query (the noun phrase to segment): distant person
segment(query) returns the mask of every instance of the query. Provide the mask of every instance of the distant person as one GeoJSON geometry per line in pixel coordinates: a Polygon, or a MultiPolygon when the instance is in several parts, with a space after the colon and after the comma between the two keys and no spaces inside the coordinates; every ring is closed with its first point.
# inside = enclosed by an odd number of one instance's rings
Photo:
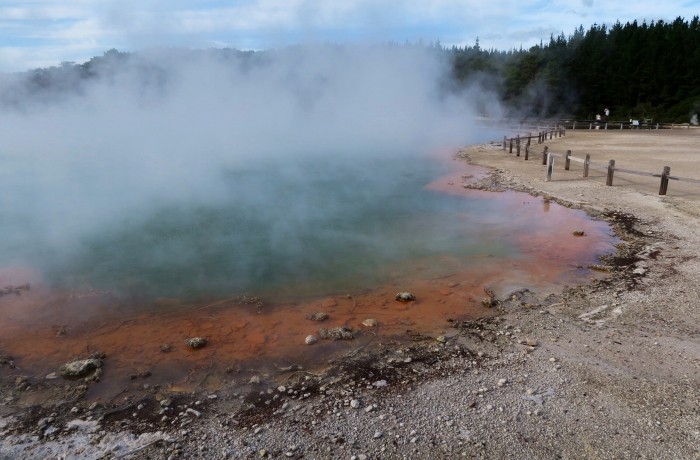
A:
{"type": "Polygon", "coordinates": [[[610,110],[607,108],[605,108],[604,111],[605,117],[607,121],[608,119],[610,114],[610,110]]]}

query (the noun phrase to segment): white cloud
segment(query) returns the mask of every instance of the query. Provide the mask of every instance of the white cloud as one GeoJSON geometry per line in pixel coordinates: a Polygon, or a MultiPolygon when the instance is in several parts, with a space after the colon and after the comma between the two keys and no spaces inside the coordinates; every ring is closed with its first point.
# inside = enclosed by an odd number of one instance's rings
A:
{"type": "Polygon", "coordinates": [[[571,34],[580,24],[587,28],[594,23],[607,24],[637,20],[672,20],[679,16],[689,19],[700,9],[700,2],[676,0],[664,2],[639,0],[631,8],[629,3],[588,0],[536,0],[493,2],[478,0],[406,0],[398,3],[379,0],[265,0],[196,2],[180,0],[6,0],[0,8],[0,55],[13,57],[0,63],[0,71],[23,70],[39,62],[57,63],[63,60],[84,60],[111,48],[130,50],[153,46],[186,46],[201,47],[223,44],[234,47],[260,49],[311,39],[328,42],[367,41],[441,40],[442,44],[473,44],[477,36],[484,48],[511,49],[547,41],[550,34],[571,34]]]}

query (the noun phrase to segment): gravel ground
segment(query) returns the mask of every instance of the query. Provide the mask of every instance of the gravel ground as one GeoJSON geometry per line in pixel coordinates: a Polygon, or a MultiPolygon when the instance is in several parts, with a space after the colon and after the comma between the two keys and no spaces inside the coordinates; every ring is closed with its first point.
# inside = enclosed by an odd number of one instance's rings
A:
{"type": "MultiPolygon", "coordinates": [[[[655,196],[655,182],[619,180],[614,187],[606,187],[600,173],[583,180],[578,170],[567,171],[557,164],[553,182],[545,182],[542,161],[524,161],[491,144],[465,148],[457,154],[473,164],[493,168],[487,179],[468,186],[495,190],[515,189],[552,199],[610,221],[622,240],[617,253],[605,259],[599,268],[611,272],[609,277],[547,297],[526,290],[497,294],[499,316],[472,322],[453,322],[447,335],[438,337],[416,336],[411,343],[373,343],[335,361],[324,373],[291,370],[235,390],[225,388],[217,393],[171,394],[155,391],[116,407],[86,406],[80,402],[80,388],[54,395],[55,404],[21,414],[14,412],[8,398],[0,415],[0,458],[370,458],[488,458],[541,459],[560,458],[612,459],[629,458],[670,459],[700,458],[700,258],[700,185],[671,183],[668,197],[655,196]]],[[[700,130],[645,132],[574,132],[546,142],[552,152],[592,153],[593,161],[606,162],[611,157],[626,168],[654,171],[668,165],[681,176],[699,178],[700,130]]],[[[3,394],[20,391],[23,382],[14,382],[3,394]]],[[[532,145],[533,159],[541,158],[542,145],[532,145]]]]}

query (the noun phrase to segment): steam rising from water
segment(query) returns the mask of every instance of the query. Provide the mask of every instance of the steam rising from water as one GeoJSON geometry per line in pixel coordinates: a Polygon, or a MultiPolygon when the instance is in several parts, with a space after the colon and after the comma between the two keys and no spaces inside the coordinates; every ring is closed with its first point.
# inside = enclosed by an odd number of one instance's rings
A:
{"type": "MultiPolygon", "coordinates": [[[[5,108],[0,113],[0,160],[4,164],[0,178],[0,266],[33,266],[68,286],[137,278],[148,275],[154,283],[174,287],[183,277],[172,276],[171,267],[189,267],[188,282],[209,290],[211,278],[240,278],[229,287],[243,290],[251,278],[275,278],[269,271],[274,264],[287,265],[289,273],[306,270],[323,272],[334,257],[367,257],[384,246],[386,234],[378,230],[393,212],[405,215],[427,203],[405,191],[432,178],[423,154],[487,137],[470,131],[474,118],[469,95],[447,92],[449,64],[429,49],[414,47],[342,47],[322,46],[296,48],[253,55],[164,50],[99,61],[91,70],[97,75],[79,83],[77,93],[48,94],[40,101],[28,95],[20,110],[5,108]]],[[[394,248],[400,252],[412,245],[394,248]]]]}

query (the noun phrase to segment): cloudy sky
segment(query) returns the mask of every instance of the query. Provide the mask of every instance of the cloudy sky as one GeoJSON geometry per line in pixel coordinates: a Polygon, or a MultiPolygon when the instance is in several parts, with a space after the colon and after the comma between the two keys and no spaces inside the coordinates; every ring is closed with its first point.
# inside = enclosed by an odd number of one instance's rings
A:
{"type": "Polygon", "coordinates": [[[496,2],[480,0],[129,0],[0,0],[0,72],[22,71],[33,68],[56,65],[63,61],[82,62],[111,48],[126,51],[162,46],[182,46],[198,48],[223,47],[259,50],[307,41],[333,42],[382,41],[439,41],[445,45],[473,45],[478,36],[482,48],[510,49],[530,46],[562,32],[568,36],[576,27],[636,20],[672,20],[679,16],[689,20],[700,11],[700,0],[635,0],[631,2],[594,0],[509,0],[496,2]]]}

